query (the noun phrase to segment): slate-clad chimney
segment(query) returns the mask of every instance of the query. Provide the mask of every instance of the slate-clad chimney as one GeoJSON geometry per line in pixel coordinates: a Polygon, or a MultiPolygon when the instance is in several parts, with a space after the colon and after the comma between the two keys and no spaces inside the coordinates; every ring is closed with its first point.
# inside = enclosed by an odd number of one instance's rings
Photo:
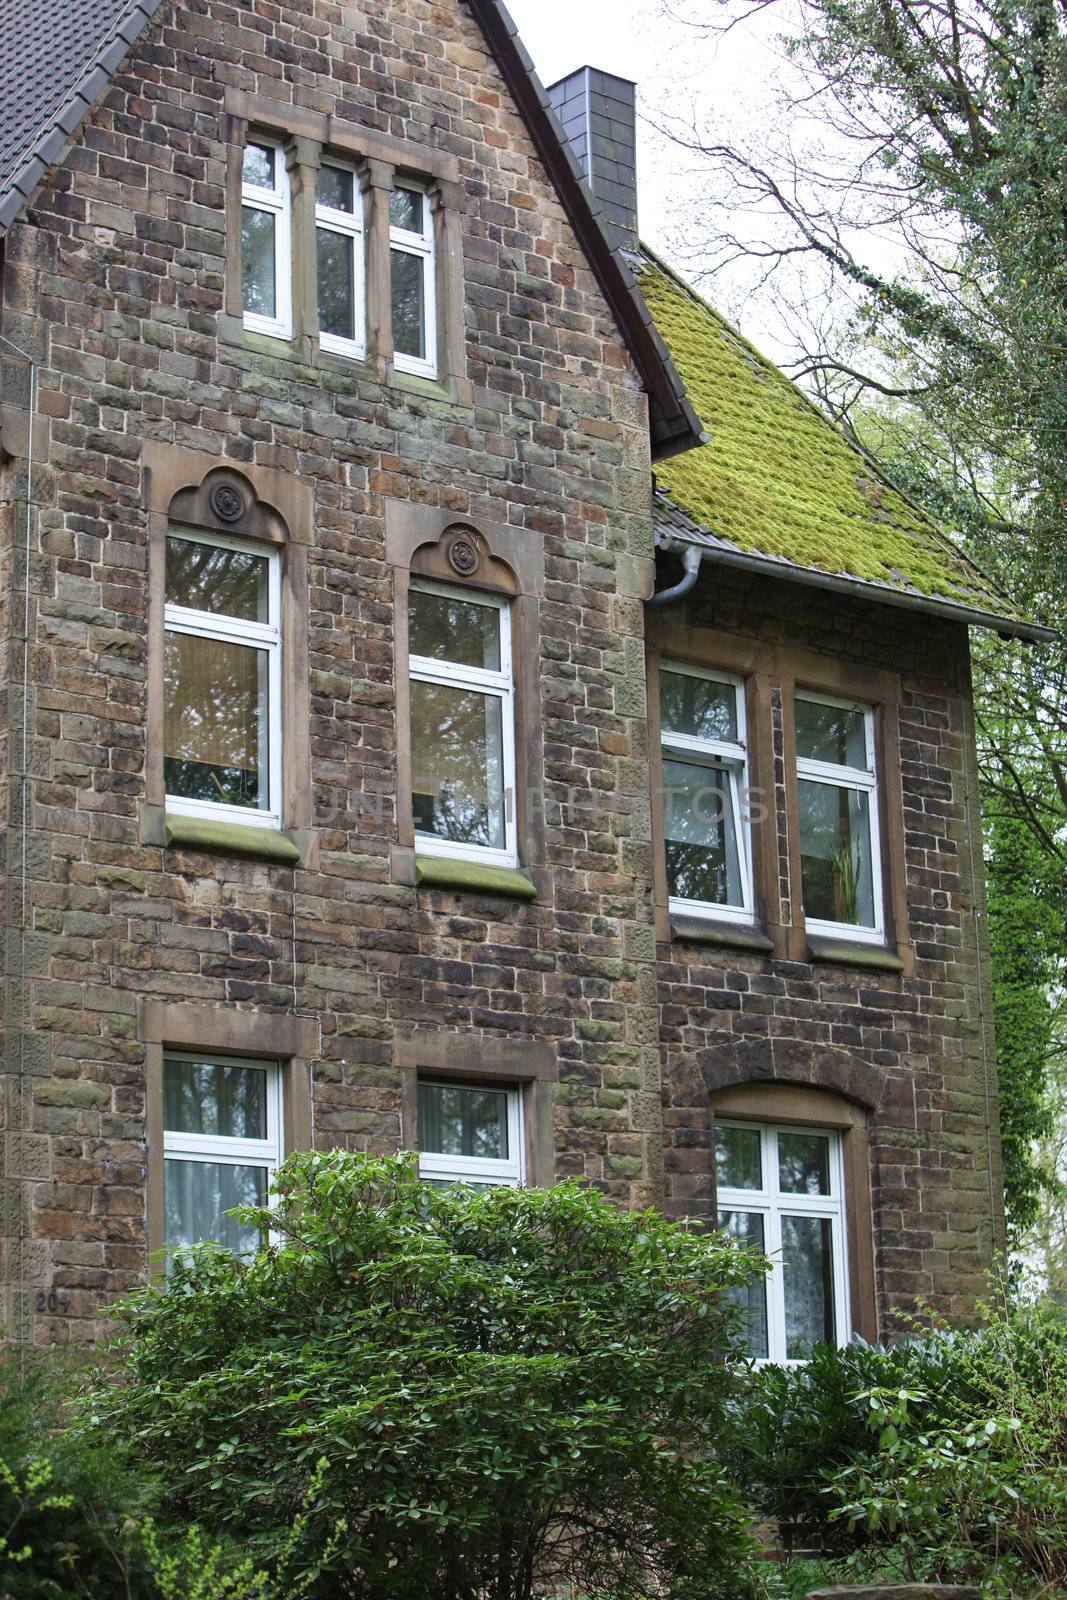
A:
{"type": "Polygon", "coordinates": [[[548,88],[547,94],[599,205],[612,243],[627,250],[635,250],[638,242],[636,165],[635,85],[631,82],[590,67],[584,67],[548,88]]]}

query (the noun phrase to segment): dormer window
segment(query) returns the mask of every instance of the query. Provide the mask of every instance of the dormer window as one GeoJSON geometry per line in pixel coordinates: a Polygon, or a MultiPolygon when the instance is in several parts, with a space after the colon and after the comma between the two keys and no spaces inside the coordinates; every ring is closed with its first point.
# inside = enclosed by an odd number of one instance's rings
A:
{"type": "Polygon", "coordinates": [[[292,313],[289,179],[281,146],[256,138],[245,146],[242,171],[241,274],[245,326],[251,331],[286,339],[292,337],[292,313]]]}
{"type": "Polygon", "coordinates": [[[437,372],[434,249],[432,208],[429,195],[421,188],[407,180],[399,180],[392,193],[390,205],[390,248],[392,327],[395,365],[397,370],[434,378],[437,372]]]}

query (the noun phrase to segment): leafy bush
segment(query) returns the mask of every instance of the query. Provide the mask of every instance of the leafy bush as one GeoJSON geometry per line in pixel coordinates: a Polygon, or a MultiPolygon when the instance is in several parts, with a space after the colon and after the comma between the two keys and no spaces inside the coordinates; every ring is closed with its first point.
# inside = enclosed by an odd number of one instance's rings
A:
{"type": "MultiPolygon", "coordinates": [[[[822,1346],[806,1368],[754,1370],[733,1406],[725,1452],[732,1472],[752,1484],[761,1514],[779,1521],[786,1550],[811,1548],[830,1556],[835,1581],[978,1582],[989,1595],[1039,1596],[1067,1593],[1067,1314],[1058,1307],[987,1310],[982,1327],[971,1333],[940,1332],[887,1349],[857,1342],[844,1351],[822,1346]]],[[[783,1593],[795,1591],[787,1568],[783,1593]]]]}
{"type": "Polygon", "coordinates": [[[147,1509],[149,1491],[141,1479],[120,1472],[106,1451],[94,1449],[81,1437],[63,1432],[67,1393],[76,1369],[54,1356],[18,1354],[11,1348],[0,1351],[0,1593],[12,1600],[128,1600],[127,1578],[136,1585],[144,1574],[144,1559],[129,1546],[137,1514],[147,1509]]]}
{"type": "Polygon", "coordinates": [[[874,1390],[858,1397],[867,1407],[878,1450],[872,1462],[858,1461],[835,1476],[829,1491],[836,1520],[890,1542],[908,1579],[982,1582],[987,1593],[1013,1596],[1067,1593],[1067,1313],[1049,1305],[1019,1309],[1011,1316],[987,1311],[983,1329],[958,1345],[958,1387],[951,1395],[951,1415],[938,1417],[922,1387],[874,1390]]]}
{"type": "Polygon", "coordinates": [[[747,1507],[713,1456],[734,1369],[715,1354],[737,1350],[736,1312],[727,1293],[763,1267],[715,1235],[690,1231],[653,1213],[625,1215],[579,1185],[532,1191],[427,1188],[405,1159],[375,1160],[334,1152],[293,1157],[278,1175],[274,1211],[242,1210],[242,1219],[271,1231],[276,1242],[245,1265],[207,1246],[177,1265],[166,1290],[148,1289],[125,1308],[125,1384],[98,1388],[93,1402],[96,1437],[121,1441],[131,1462],[153,1462],[175,1507],[213,1532],[233,1532],[266,1565],[304,1507],[292,1572],[310,1595],[351,1599],[526,1600],[572,1587],[591,1600],[655,1594],[667,1600],[723,1600],[746,1591],[747,1507]]]}
{"type": "Polygon", "coordinates": [[[827,1488],[837,1471],[859,1461],[874,1461],[878,1442],[869,1425],[869,1408],[859,1397],[868,1391],[922,1381],[934,1413],[951,1415],[960,1383],[960,1334],[943,1333],[926,1340],[910,1339],[892,1347],[874,1346],[858,1338],[843,1349],[827,1344],[815,1345],[808,1363],[795,1367],[767,1366],[745,1370],[728,1404],[729,1426],[719,1450],[733,1480],[747,1487],[761,1516],[775,1524],[785,1551],[811,1549],[842,1555],[866,1540],[844,1522],[831,1522],[827,1488]]]}

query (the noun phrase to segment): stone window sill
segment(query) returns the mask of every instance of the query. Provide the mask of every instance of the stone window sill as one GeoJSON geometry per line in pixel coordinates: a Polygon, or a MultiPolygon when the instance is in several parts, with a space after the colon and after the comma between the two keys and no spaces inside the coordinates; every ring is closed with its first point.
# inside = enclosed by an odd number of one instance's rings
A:
{"type": "Polygon", "coordinates": [[[377,362],[369,357],[358,358],[320,349],[317,339],[297,334],[288,339],[259,333],[245,328],[243,320],[223,312],[219,319],[220,338],[223,342],[308,368],[328,371],[347,376],[355,383],[371,381],[401,394],[467,407],[473,403],[473,390],[469,381],[441,371],[435,378],[399,371],[389,362],[383,374],[377,362]]]}
{"type": "Polygon", "coordinates": [[[774,941],[757,926],[734,922],[730,920],[681,915],[672,915],[670,919],[671,937],[676,942],[702,944],[725,949],[739,950],[761,955],[770,955],[774,950],[774,941]]]}
{"type": "Polygon", "coordinates": [[[269,862],[290,867],[307,866],[315,838],[311,832],[303,830],[284,831],[219,820],[172,814],[157,806],[145,806],[142,813],[141,836],[143,843],[170,849],[184,849],[269,862]]]}
{"type": "Polygon", "coordinates": [[[446,857],[415,855],[415,881],[418,888],[455,890],[530,901],[538,897],[534,880],[524,871],[446,857]]]}
{"type": "Polygon", "coordinates": [[[904,973],[905,965],[894,949],[887,946],[842,938],[808,935],[808,953],[814,962],[896,973],[904,973]]]}

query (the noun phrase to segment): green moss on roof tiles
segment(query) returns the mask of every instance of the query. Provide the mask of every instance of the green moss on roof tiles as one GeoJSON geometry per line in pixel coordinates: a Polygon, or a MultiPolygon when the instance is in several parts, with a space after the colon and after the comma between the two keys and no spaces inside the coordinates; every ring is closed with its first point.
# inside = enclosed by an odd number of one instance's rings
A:
{"type": "Polygon", "coordinates": [[[652,253],[645,250],[640,277],[641,291],[712,440],[663,464],[662,479],[672,502],[699,526],[743,551],[920,595],[945,599],[1005,618],[1018,615],[1004,596],[922,513],[910,505],[804,394],[652,253]]]}

